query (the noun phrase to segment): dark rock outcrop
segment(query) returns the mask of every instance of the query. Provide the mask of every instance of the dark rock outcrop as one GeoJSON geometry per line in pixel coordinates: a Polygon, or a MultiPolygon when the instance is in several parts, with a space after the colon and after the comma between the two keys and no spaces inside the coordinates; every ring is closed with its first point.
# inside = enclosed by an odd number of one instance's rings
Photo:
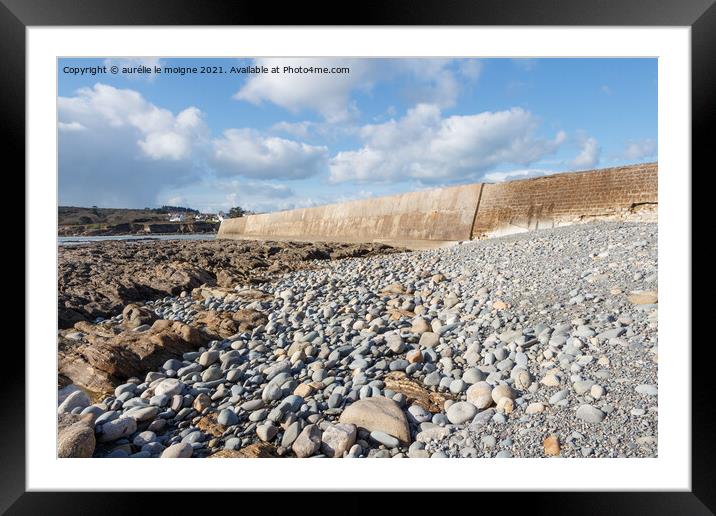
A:
{"type": "Polygon", "coordinates": [[[74,328],[86,334],[81,341],[71,341],[61,338],[59,350],[59,374],[91,392],[108,393],[117,385],[132,377],[143,378],[147,371],[156,370],[168,359],[181,357],[183,353],[194,350],[207,342],[208,338],[195,328],[179,322],[157,319],[149,330],[142,332],[122,331],[117,327],[108,327],[82,322],[76,324],[74,328]]]}

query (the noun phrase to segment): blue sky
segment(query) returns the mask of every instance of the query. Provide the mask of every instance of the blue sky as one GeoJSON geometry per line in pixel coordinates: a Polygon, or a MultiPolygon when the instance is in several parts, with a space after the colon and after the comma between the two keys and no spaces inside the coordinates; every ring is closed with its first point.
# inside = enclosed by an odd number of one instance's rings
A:
{"type": "Polygon", "coordinates": [[[82,59],[58,60],[59,205],[114,207],[152,207],[166,204],[187,206],[207,212],[226,211],[233,206],[264,212],[479,181],[495,182],[574,170],[582,170],[657,160],[657,59],[350,59],[330,58],[212,59],[82,59]],[[122,67],[222,67],[224,74],[121,73],[122,67]],[[349,74],[283,73],[283,66],[349,67],[349,74]],[[229,70],[252,65],[278,67],[279,73],[246,74],[229,70]],[[106,66],[107,73],[70,73],[74,69],[106,66]],[[119,74],[110,73],[110,66],[119,66],[119,74]]]}

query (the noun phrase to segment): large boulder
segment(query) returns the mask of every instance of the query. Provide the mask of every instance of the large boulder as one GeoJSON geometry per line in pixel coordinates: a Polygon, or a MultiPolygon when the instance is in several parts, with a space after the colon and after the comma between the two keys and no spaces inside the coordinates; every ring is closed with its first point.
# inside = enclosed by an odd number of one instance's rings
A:
{"type": "Polygon", "coordinates": [[[58,458],[87,458],[92,457],[96,444],[95,434],[93,424],[95,417],[93,414],[76,415],[67,413],[62,413],[58,415],[58,458]]]}
{"type": "Polygon", "coordinates": [[[59,373],[81,387],[90,391],[104,393],[113,391],[115,386],[120,384],[130,377],[143,377],[147,371],[159,369],[167,360],[181,357],[184,353],[194,350],[207,342],[207,338],[195,328],[177,321],[157,320],[146,332],[120,331],[86,323],[78,323],[79,330],[85,333],[85,340],[61,347],[59,351],[59,373]]]}
{"type": "Polygon", "coordinates": [[[377,396],[357,401],[348,406],[341,415],[339,423],[351,424],[369,431],[381,431],[395,437],[404,443],[411,443],[410,432],[406,416],[398,404],[392,400],[381,396],[377,396]]]}

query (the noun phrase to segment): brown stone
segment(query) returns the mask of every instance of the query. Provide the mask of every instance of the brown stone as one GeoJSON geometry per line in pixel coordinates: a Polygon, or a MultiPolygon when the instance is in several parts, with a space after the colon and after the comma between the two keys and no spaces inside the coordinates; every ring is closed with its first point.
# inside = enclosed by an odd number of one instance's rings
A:
{"type": "Polygon", "coordinates": [[[271,295],[259,289],[248,288],[234,292],[237,298],[243,301],[266,301],[272,299],[271,295]]]}
{"type": "Polygon", "coordinates": [[[404,372],[400,371],[395,371],[390,373],[384,378],[385,388],[405,395],[409,403],[415,403],[431,413],[437,413],[442,411],[444,404],[447,399],[451,399],[447,394],[429,391],[420,383],[408,378],[404,372]]]}
{"type": "Polygon", "coordinates": [[[239,450],[222,450],[209,456],[208,458],[274,458],[278,457],[275,446],[264,442],[252,444],[239,450]]]}
{"type": "Polygon", "coordinates": [[[632,293],[628,296],[628,300],[633,304],[639,305],[650,304],[656,304],[658,301],[658,296],[656,291],[637,291],[632,293]]]}
{"type": "Polygon", "coordinates": [[[382,293],[385,294],[390,294],[397,295],[404,294],[405,290],[403,286],[397,283],[393,283],[383,288],[382,293]]]}
{"type": "Polygon", "coordinates": [[[542,403],[538,402],[533,402],[528,405],[525,411],[528,414],[533,414],[540,413],[544,411],[544,406],[542,403]]]}
{"type": "Polygon", "coordinates": [[[315,390],[313,386],[309,384],[303,383],[297,386],[293,393],[295,395],[305,398],[311,395],[315,390]]]}
{"type": "Polygon", "coordinates": [[[235,312],[221,312],[213,310],[203,311],[199,312],[195,317],[194,324],[208,335],[219,339],[223,339],[242,332],[249,331],[260,325],[268,323],[267,315],[262,312],[251,309],[243,309],[235,312]]]}
{"type": "Polygon", "coordinates": [[[217,272],[216,277],[216,284],[220,287],[232,287],[239,283],[240,281],[239,277],[226,269],[222,269],[217,272]]]}
{"type": "Polygon", "coordinates": [[[558,435],[552,434],[543,440],[544,451],[547,456],[560,456],[561,450],[558,435]]]}
{"type": "Polygon", "coordinates": [[[421,363],[423,360],[423,356],[421,350],[417,349],[413,349],[413,350],[407,352],[406,355],[406,360],[410,363],[421,363]]]}
{"type": "Polygon", "coordinates": [[[503,397],[497,402],[496,407],[497,412],[508,414],[512,413],[514,409],[514,404],[513,400],[507,397],[503,397]]]}
{"type": "Polygon", "coordinates": [[[128,328],[134,328],[146,324],[151,324],[158,319],[158,318],[154,312],[148,308],[134,304],[128,304],[124,309],[122,313],[123,317],[123,325],[128,328]]]}
{"type": "Polygon", "coordinates": [[[58,414],[58,436],[57,441],[59,458],[87,458],[92,457],[95,449],[96,443],[93,425],[94,417],[92,414],[76,415],[68,413],[58,414]]]}
{"type": "Polygon", "coordinates": [[[197,412],[201,413],[207,408],[211,406],[211,398],[205,393],[200,393],[195,399],[193,403],[193,407],[197,412]]]}
{"type": "Polygon", "coordinates": [[[211,413],[201,417],[195,426],[199,430],[207,434],[209,434],[215,437],[221,437],[225,430],[225,426],[218,424],[216,413],[211,413]]]}
{"type": "Polygon", "coordinates": [[[503,310],[507,309],[509,305],[503,301],[501,300],[495,300],[492,305],[494,309],[499,310],[503,310]]]}
{"type": "Polygon", "coordinates": [[[412,318],[416,315],[414,312],[402,309],[390,309],[387,311],[389,315],[389,320],[394,321],[400,320],[406,318],[412,318]]]}
{"type": "Polygon", "coordinates": [[[223,299],[231,295],[235,295],[235,289],[227,287],[220,287],[206,284],[192,290],[192,298],[199,300],[205,300],[210,298],[223,299]]]}

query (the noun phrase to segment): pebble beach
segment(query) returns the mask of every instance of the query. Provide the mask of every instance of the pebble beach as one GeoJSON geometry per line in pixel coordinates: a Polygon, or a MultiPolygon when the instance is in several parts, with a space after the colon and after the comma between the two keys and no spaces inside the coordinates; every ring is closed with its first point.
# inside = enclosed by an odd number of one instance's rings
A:
{"type": "MultiPolygon", "coordinates": [[[[205,268],[203,273],[172,264],[174,273],[161,276],[165,287],[135,288],[130,299],[118,285],[99,297],[87,293],[92,287],[61,273],[62,326],[59,331],[58,450],[59,457],[133,458],[215,457],[364,458],[656,457],[658,453],[658,320],[657,223],[594,222],[416,251],[383,247],[312,255],[309,247],[299,245],[300,265],[284,266],[269,242],[262,244],[261,275],[236,254],[205,268]]],[[[139,249],[148,256],[178,244],[186,256],[199,246],[222,245],[218,242],[144,242],[139,249]]],[[[85,254],[87,272],[113,263],[91,261],[108,249],[127,244],[114,242],[66,251],[85,254]]],[[[79,268],[61,260],[61,272],[79,268]]]]}

